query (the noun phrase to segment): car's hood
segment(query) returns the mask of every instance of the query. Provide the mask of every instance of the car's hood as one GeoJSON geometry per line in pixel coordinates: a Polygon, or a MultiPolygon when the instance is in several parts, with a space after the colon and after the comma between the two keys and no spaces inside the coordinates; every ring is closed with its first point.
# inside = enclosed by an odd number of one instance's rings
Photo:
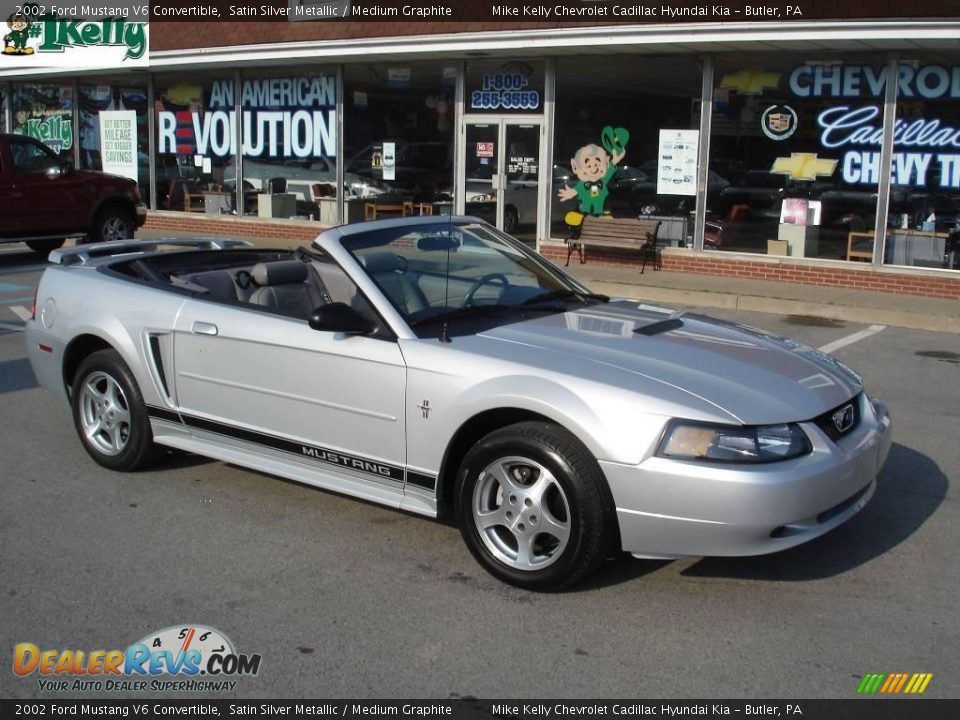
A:
{"type": "Polygon", "coordinates": [[[831,357],[798,342],[699,315],[685,314],[668,322],[670,312],[622,301],[549,315],[484,331],[476,338],[492,345],[485,350],[555,369],[559,361],[574,376],[647,392],[658,385],[674,398],[678,390],[694,395],[746,424],[765,424],[811,419],[843,403],[861,390],[860,377],[831,357]]]}

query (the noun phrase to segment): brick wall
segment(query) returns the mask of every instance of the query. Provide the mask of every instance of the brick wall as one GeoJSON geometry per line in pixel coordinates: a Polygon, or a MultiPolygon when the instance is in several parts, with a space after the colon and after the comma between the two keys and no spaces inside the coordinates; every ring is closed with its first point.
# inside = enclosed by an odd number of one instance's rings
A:
{"type": "MultiPolygon", "coordinates": [[[[700,255],[680,250],[662,253],[663,270],[698,274],[836,287],[952,299],[960,299],[960,273],[951,274],[930,272],[924,273],[906,270],[898,273],[895,268],[876,269],[866,263],[850,262],[823,264],[792,262],[788,259],[774,259],[764,255],[753,259],[742,257],[725,257],[719,253],[700,255]]],[[[639,253],[621,252],[614,250],[588,249],[588,263],[600,263],[619,267],[640,268],[639,253]]],[[[566,247],[558,243],[541,246],[541,253],[550,260],[561,263],[566,260],[566,247]]],[[[571,262],[577,262],[577,257],[575,252],[571,262]]]]}
{"type": "MultiPolygon", "coordinates": [[[[960,299],[960,274],[898,272],[892,268],[876,269],[865,263],[848,263],[824,265],[794,262],[762,256],[752,259],[741,256],[727,257],[717,253],[698,255],[688,251],[667,251],[663,253],[663,269],[670,271],[869,290],[891,293],[955,299],[960,299]]],[[[150,211],[143,229],[152,233],[168,233],[172,236],[210,236],[249,239],[259,243],[286,247],[309,244],[323,228],[319,223],[306,221],[241,219],[232,217],[150,211]]],[[[640,261],[637,253],[589,249],[588,262],[639,269],[640,261]]],[[[544,244],[540,250],[545,257],[561,264],[566,260],[566,246],[558,244],[544,244]]]]}

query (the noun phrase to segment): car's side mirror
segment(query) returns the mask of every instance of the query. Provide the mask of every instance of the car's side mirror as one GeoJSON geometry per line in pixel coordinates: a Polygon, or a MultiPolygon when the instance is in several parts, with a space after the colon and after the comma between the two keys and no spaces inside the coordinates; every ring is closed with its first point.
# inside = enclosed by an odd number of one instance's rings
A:
{"type": "Polygon", "coordinates": [[[309,319],[309,325],[313,330],[332,332],[341,332],[347,334],[366,334],[371,332],[375,329],[369,321],[365,319],[352,307],[342,302],[335,302],[318,307],[311,312],[309,319]]]}
{"type": "Polygon", "coordinates": [[[46,169],[45,174],[47,178],[52,180],[60,177],[66,173],[66,167],[59,165],[52,165],[46,169]]]}

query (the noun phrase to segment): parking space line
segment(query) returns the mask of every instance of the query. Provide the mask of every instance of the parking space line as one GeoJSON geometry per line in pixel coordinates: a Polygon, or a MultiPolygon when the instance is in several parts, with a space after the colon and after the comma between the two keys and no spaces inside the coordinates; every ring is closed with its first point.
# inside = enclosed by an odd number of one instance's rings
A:
{"type": "Polygon", "coordinates": [[[13,306],[9,308],[18,318],[25,322],[31,318],[31,312],[26,308],[22,306],[13,306]]]}
{"type": "Polygon", "coordinates": [[[826,353],[830,353],[841,348],[867,338],[884,330],[887,326],[879,325],[873,325],[865,329],[821,346],[819,350],[826,353]]]}

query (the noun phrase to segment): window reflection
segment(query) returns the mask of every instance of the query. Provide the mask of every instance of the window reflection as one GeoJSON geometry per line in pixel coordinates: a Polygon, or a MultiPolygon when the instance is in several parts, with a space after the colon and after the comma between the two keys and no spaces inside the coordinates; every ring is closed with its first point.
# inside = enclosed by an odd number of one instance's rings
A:
{"type": "MultiPolygon", "coordinates": [[[[658,58],[654,61],[624,60],[626,56],[560,59],[557,64],[556,94],[557,98],[553,147],[554,162],[550,228],[552,237],[565,238],[576,232],[577,215],[600,214],[620,218],[653,217],[664,220],[659,238],[663,244],[684,245],[692,238],[692,214],[695,209],[695,182],[697,159],[697,140],[670,138],[670,151],[661,154],[661,130],[688,132],[699,127],[699,101],[703,75],[695,58],[658,58]],[[605,168],[594,167],[592,163],[605,164],[605,168]]],[[[712,193],[719,193],[726,182],[716,173],[712,193]]]]}
{"type": "Polygon", "coordinates": [[[753,54],[716,56],[710,170],[725,181],[714,180],[708,194],[705,248],[798,257],[853,259],[861,251],[859,242],[874,230],[879,175],[862,162],[862,153],[872,153],[871,141],[883,132],[845,130],[852,118],[882,117],[882,58],[854,56],[844,60],[820,60],[782,53],[777,55],[753,54]]]}
{"type": "Polygon", "coordinates": [[[887,237],[884,255],[884,263],[917,267],[960,269],[960,104],[960,68],[955,55],[927,53],[902,57],[900,64],[901,80],[898,84],[897,123],[895,127],[887,237]]]}

